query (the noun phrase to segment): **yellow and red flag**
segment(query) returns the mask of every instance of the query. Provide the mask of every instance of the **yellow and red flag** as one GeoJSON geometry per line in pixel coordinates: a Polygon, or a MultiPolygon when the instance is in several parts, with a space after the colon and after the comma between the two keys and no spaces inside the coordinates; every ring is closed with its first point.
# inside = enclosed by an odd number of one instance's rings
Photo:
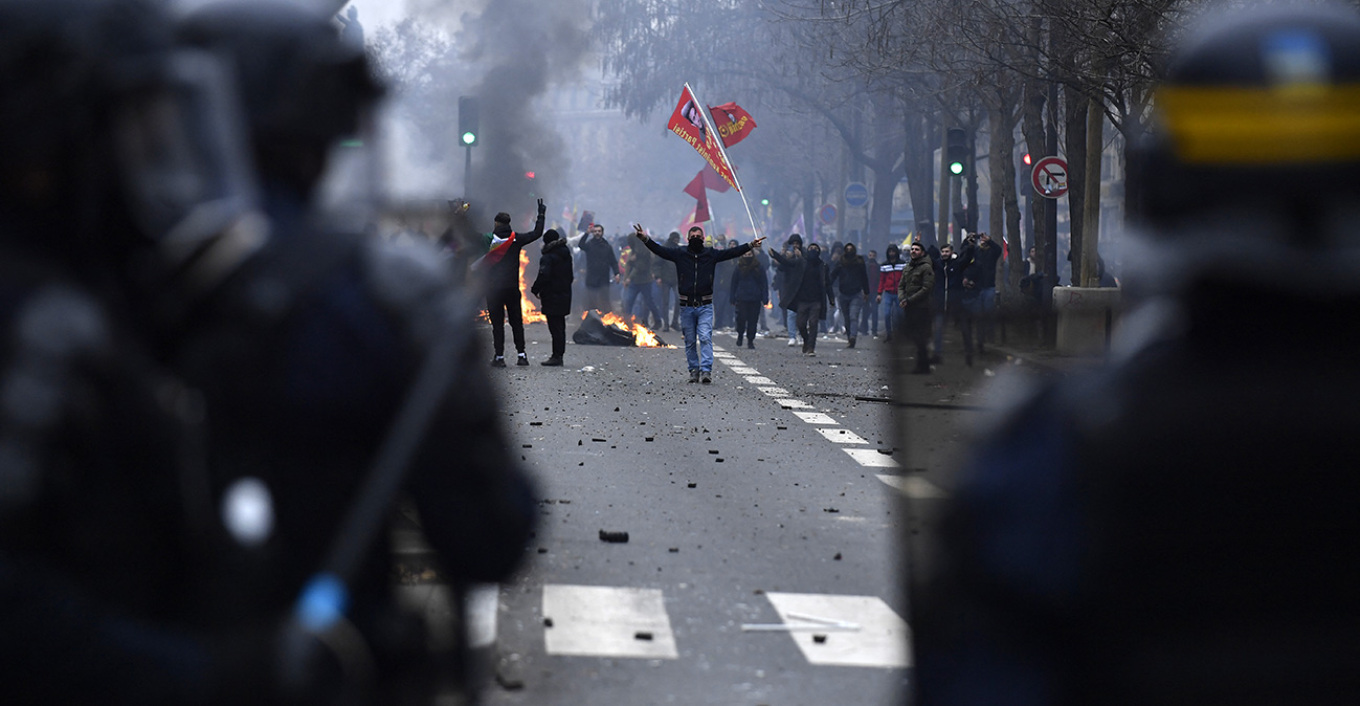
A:
{"type": "Polygon", "coordinates": [[[732,101],[718,106],[711,106],[710,110],[724,146],[729,148],[739,142],[750,134],[757,126],[750,114],[732,101]]]}
{"type": "Polygon", "coordinates": [[[701,155],[712,169],[728,184],[740,191],[735,176],[718,137],[714,133],[703,106],[695,97],[687,83],[683,89],[680,99],[668,123],[668,128],[687,142],[701,155]]]}

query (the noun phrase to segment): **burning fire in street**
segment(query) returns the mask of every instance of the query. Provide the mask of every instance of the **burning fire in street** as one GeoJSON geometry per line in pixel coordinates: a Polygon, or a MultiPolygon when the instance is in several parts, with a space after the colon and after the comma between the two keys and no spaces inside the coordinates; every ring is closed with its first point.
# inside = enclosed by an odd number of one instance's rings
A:
{"type": "MultiPolygon", "coordinates": [[[[546,323],[546,318],[535,304],[530,300],[529,296],[521,296],[521,310],[523,323],[546,323]]],[[[529,292],[529,286],[526,282],[526,271],[529,260],[526,252],[521,249],[519,255],[519,286],[521,293],[529,292]]]]}
{"type": "MultiPolygon", "coordinates": [[[[630,325],[625,319],[611,312],[603,313],[596,310],[595,312],[599,317],[602,323],[607,326],[611,326],[633,334],[636,347],[650,347],[675,348],[675,346],[662,344],[655,333],[643,325],[635,323],[630,325]]],[[[589,312],[583,312],[582,321],[586,318],[589,312]]]]}
{"type": "MultiPolygon", "coordinates": [[[[538,323],[546,323],[546,318],[538,307],[530,299],[528,295],[521,296],[521,312],[523,324],[538,323]]],[[[519,259],[519,287],[522,294],[530,289],[526,281],[526,271],[529,260],[526,252],[521,249],[519,259]]],[[[484,308],[478,312],[478,318],[485,322],[490,322],[488,310],[484,308]]]]}

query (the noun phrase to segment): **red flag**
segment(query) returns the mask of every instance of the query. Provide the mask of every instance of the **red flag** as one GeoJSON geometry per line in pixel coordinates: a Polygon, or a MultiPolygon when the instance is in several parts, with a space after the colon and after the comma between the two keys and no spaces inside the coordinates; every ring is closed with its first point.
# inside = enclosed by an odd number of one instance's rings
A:
{"type": "Polygon", "coordinates": [[[711,167],[705,166],[701,172],[703,184],[707,189],[717,191],[721,193],[727,192],[730,187],[711,167]]]}
{"type": "Polygon", "coordinates": [[[730,102],[718,106],[710,107],[711,114],[719,132],[725,147],[730,147],[736,144],[749,135],[752,130],[757,126],[752,117],[743,109],[734,103],[730,102]]]}
{"type": "Polygon", "coordinates": [[[684,188],[684,192],[697,200],[694,219],[701,222],[710,220],[710,216],[709,211],[703,172],[701,172],[684,188]]]}
{"type": "Polygon", "coordinates": [[[703,222],[695,217],[699,215],[696,207],[696,211],[685,218],[678,229],[679,232],[687,234],[690,228],[703,222]]]}
{"type": "Polygon", "coordinates": [[[710,134],[702,107],[686,83],[676,108],[666,127],[682,138],[696,150],[722,179],[739,191],[731,166],[728,162],[716,135],[710,134]]]}

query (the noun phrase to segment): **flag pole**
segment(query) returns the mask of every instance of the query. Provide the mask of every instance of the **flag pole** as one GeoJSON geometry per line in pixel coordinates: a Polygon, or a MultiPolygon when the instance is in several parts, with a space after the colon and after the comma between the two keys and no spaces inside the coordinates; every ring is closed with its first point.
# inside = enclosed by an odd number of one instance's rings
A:
{"type": "MultiPolygon", "coordinates": [[[[706,103],[698,99],[697,95],[686,81],[685,87],[694,97],[695,102],[699,104],[701,114],[709,131],[715,138],[715,142],[723,159],[730,168],[735,187],[741,197],[750,222],[757,238],[762,238],[761,232],[755,221],[744,191],[740,185],[735,166],[731,161],[727,154],[720,134],[716,129],[710,115],[710,110],[706,103]]],[[[710,218],[713,213],[710,209],[710,218]]]]}

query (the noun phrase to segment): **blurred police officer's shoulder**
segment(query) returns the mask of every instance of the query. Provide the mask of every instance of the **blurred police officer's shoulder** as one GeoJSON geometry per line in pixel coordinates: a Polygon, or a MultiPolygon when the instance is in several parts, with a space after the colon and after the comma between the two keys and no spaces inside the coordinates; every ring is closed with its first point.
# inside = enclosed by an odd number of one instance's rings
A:
{"type": "Polygon", "coordinates": [[[941,526],[938,571],[919,586],[913,604],[921,704],[973,703],[959,694],[992,695],[992,703],[1022,692],[1044,703],[1352,703],[1360,699],[1352,665],[1360,661],[1360,604],[1354,600],[1353,576],[1360,574],[1360,524],[1351,506],[1360,489],[1360,431],[1350,410],[1360,393],[1353,319],[1360,302],[1360,125],[1353,102],[1360,89],[1360,18],[1352,7],[1290,4],[1209,12],[1181,42],[1154,97],[1154,136],[1131,151],[1129,180],[1142,249],[1124,268],[1135,309],[1123,317],[1112,365],[1045,385],[975,443],[941,526]],[[1270,434],[1250,432],[1269,418],[1270,434]],[[1285,659],[1271,645],[1290,645],[1285,659]]]}

